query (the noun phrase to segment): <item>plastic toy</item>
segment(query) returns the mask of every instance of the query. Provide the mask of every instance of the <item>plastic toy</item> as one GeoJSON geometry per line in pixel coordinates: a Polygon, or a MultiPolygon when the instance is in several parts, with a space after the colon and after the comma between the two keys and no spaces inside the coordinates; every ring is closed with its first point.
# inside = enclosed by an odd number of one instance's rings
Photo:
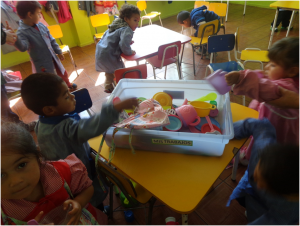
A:
{"type": "Polygon", "coordinates": [[[186,126],[195,126],[199,124],[200,123],[200,119],[196,111],[193,106],[189,105],[184,105],[175,109],[177,114],[182,121],[185,127],[186,126]]]}
{"type": "Polygon", "coordinates": [[[161,106],[172,106],[172,99],[170,95],[166,93],[162,92],[160,92],[156,93],[153,97],[153,99],[159,102],[161,106]]]}
{"type": "Polygon", "coordinates": [[[189,103],[190,105],[194,107],[196,111],[198,116],[200,117],[204,117],[209,115],[210,111],[211,110],[215,110],[216,108],[216,106],[214,105],[212,105],[208,103],[200,101],[193,101],[189,103]]]}
{"type": "Polygon", "coordinates": [[[217,92],[222,95],[223,95],[230,91],[231,87],[232,86],[228,86],[226,81],[225,79],[225,75],[228,73],[224,71],[223,72],[220,68],[219,70],[217,70],[205,79],[217,90],[217,92]]]}
{"type": "Polygon", "coordinates": [[[134,220],[134,216],[132,211],[130,210],[126,210],[128,211],[124,211],[125,219],[127,223],[133,222],[134,220]]]}
{"type": "Polygon", "coordinates": [[[201,131],[202,133],[211,134],[221,135],[221,133],[220,129],[216,126],[212,124],[210,118],[207,116],[205,117],[208,123],[203,125],[201,129],[201,131]]]}
{"type": "Polygon", "coordinates": [[[210,101],[210,104],[215,105],[217,108],[217,101],[210,101]]]}
{"type": "Polygon", "coordinates": [[[177,131],[181,129],[183,123],[182,123],[181,119],[178,116],[172,115],[167,116],[169,117],[170,124],[164,127],[168,130],[171,131],[177,131]]]}
{"type": "MultiPolygon", "coordinates": [[[[196,126],[194,127],[198,130],[201,131],[202,126],[207,123],[208,123],[205,117],[201,117],[200,120],[201,118],[201,122],[196,126]]],[[[214,118],[210,118],[211,121],[213,125],[217,126],[220,130],[221,129],[220,125],[214,118]]]]}
{"type": "Polygon", "coordinates": [[[209,114],[210,117],[217,117],[219,112],[218,109],[213,109],[215,110],[211,110],[209,114]]]}
{"type": "Polygon", "coordinates": [[[177,220],[173,217],[168,217],[165,219],[166,225],[179,225],[179,223],[175,221],[177,220]]]}
{"type": "Polygon", "coordinates": [[[210,93],[205,96],[200,98],[199,98],[193,101],[212,101],[216,100],[217,96],[217,94],[215,93],[210,93]]]}

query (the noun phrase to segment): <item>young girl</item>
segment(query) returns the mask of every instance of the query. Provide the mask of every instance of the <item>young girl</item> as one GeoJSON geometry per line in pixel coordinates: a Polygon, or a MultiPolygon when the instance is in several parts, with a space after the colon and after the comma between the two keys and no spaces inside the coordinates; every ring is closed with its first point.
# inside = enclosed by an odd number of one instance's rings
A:
{"type": "Polygon", "coordinates": [[[1,224],[25,224],[30,220],[34,219],[42,224],[52,223],[60,225],[63,218],[65,224],[107,224],[107,217],[104,213],[90,205],[89,201],[93,194],[94,190],[92,183],[88,176],[86,168],[80,160],[73,154],[68,156],[66,159],[57,161],[43,161],[41,154],[29,132],[22,127],[16,124],[8,122],[4,122],[1,126],[1,224]],[[63,210],[70,210],[66,217],[63,210]],[[44,221],[47,217],[48,221],[44,221]],[[53,210],[56,211],[53,215],[53,210]]]}
{"type": "Polygon", "coordinates": [[[228,73],[225,77],[228,85],[232,85],[235,84],[233,91],[235,95],[246,95],[254,99],[249,106],[259,112],[259,119],[268,118],[269,120],[276,129],[277,141],[281,143],[299,144],[299,109],[281,109],[270,105],[264,102],[272,101],[281,97],[280,87],[281,87],[294,92],[299,93],[299,37],[290,37],[279,40],[271,47],[268,54],[270,61],[265,68],[265,74],[261,71],[254,71],[250,70],[240,71],[239,72],[235,71],[228,73]]]}
{"type": "Polygon", "coordinates": [[[133,32],[138,26],[140,18],[140,12],[138,8],[133,5],[125,4],[121,7],[120,12],[119,19],[114,20],[110,26],[109,24],[109,29],[105,32],[103,36],[96,46],[96,70],[100,72],[105,72],[105,92],[110,94],[113,90],[114,72],[117,69],[124,68],[125,66],[121,58],[122,53],[126,55],[132,55],[136,52],[132,50],[130,46],[132,43],[133,32]]]}

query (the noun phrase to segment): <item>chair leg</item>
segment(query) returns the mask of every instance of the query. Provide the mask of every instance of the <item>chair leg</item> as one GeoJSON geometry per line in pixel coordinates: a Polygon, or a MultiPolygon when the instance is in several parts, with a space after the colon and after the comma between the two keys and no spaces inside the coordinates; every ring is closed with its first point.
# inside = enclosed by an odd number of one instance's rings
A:
{"type": "Polygon", "coordinates": [[[109,194],[110,192],[109,196],[110,194],[110,199],[109,202],[110,200],[109,214],[109,218],[112,219],[113,215],[113,186],[114,186],[111,182],[110,187],[110,189],[109,194]]]}
{"type": "Polygon", "coordinates": [[[245,106],[245,94],[243,97],[243,106],[245,106]]]}
{"type": "Polygon", "coordinates": [[[166,79],[167,68],[167,64],[165,67],[165,70],[164,79],[166,79]]]}
{"type": "Polygon", "coordinates": [[[143,19],[141,17],[141,26],[139,27],[142,27],[142,23],[143,19]]]}
{"type": "Polygon", "coordinates": [[[160,15],[159,16],[160,21],[162,28],[163,26],[160,15]]]}
{"type": "Polygon", "coordinates": [[[178,72],[179,80],[181,80],[182,73],[181,72],[181,68],[178,61],[180,60],[178,60],[176,64],[178,72]]]}
{"type": "Polygon", "coordinates": [[[188,215],[186,214],[182,214],[182,225],[188,225],[188,215]]]}
{"type": "Polygon", "coordinates": [[[155,68],[152,66],[153,69],[154,79],[156,79],[155,68]]]}
{"type": "Polygon", "coordinates": [[[234,162],[232,170],[231,180],[234,180],[235,182],[236,178],[236,177],[238,166],[240,155],[240,151],[238,151],[234,158],[234,162]]]}
{"type": "Polygon", "coordinates": [[[152,217],[152,215],[154,204],[156,200],[156,199],[155,197],[151,197],[151,199],[149,201],[149,209],[148,214],[147,225],[151,225],[152,217]]]}
{"type": "Polygon", "coordinates": [[[70,49],[68,52],[72,63],[76,72],[77,76],[78,78],[79,76],[79,75],[77,71],[77,66],[74,60],[70,51],[70,49]]]}
{"type": "Polygon", "coordinates": [[[193,66],[194,72],[194,76],[196,76],[195,67],[195,51],[194,46],[192,46],[193,54],[193,66]]]}

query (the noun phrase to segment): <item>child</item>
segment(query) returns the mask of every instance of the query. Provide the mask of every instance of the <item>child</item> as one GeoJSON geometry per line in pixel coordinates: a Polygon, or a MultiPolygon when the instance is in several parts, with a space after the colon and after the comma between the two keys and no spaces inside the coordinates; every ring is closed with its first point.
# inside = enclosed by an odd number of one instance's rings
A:
{"type": "Polygon", "coordinates": [[[117,69],[124,68],[125,66],[121,58],[122,53],[126,55],[132,55],[136,52],[132,50],[130,46],[132,43],[133,32],[138,26],[140,18],[140,11],[136,6],[128,4],[124,4],[121,8],[119,18],[113,21],[109,28],[98,43],[96,47],[96,52],[95,56],[96,60],[96,70],[100,72],[105,72],[105,92],[110,94],[113,90],[114,72],[117,69]]]}
{"type": "Polygon", "coordinates": [[[73,94],[70,93],[67,86],[60,77],[54,74],[46,73],[38,73],[28,76],[23,82],[21,88],[21,95],[25,105],[35,113],[39,115],[39,121],[35,129],[39,146],[45,157],[50,160],[54,160],[63,159],[73,153],[81,160],[86,167],[90,178],[94,181],[95,192],[91,203],[96,207],[101,204],[107,194],[103,194],[97,177],[92,174],[96,173],[91,169],[95,165],[90,163],[90,147],[87,141],[104,133],[112,124],[118,120],[119,114],[123,109],[130,109],[138,104],[136,99],[129,99],[113,104],[111,103],[103,105],[101,113],[97,113],[89,118],[80,119],[79,115],[76,113],[70,115],[69,113],[75,110],[76,101],[73,94]]]}
{"type": "MultiPolygon", "coordinates": [[[[219,21],[220,17],[212,11],[208,11],[206,6],[204,5],[200,7],[192,10],[190,14],[188,11],[181,11],[177,16],[177,22],[182,26],[187,28],[192,26],[196,31],[194,35],[194,37],[198,37],[198,31],[199,25],[218,19],[219,21]]],[[[220,20],[219,23],[216,34],[217,33],[218,33],[220,29],[220,20]]],[[[196,50],[197,54],[201,54],[201,51],[197,51],[196,50]]],[[[207,52],[204,48],[203,53],[207,52]]]]}
{"type": "Polygon", "coordinates": [[[15,42],[15,46],[19,51],[23,52],[27,50],[29,54],[31,59],[32,69],[33,73],[40,72],[56,73],[65,81],[67,85],[70,90],[75,90],[77,87],[77,85],[69,82],[68,75],[60,60],[64,61],[64,57],[62,51],[59,46],[49,32],[48,28],[39,22],[41,11],[41,5],[36,1],[19,1],[16,6],[17,12],[21,19],[19,23],[20,25],[17,32],[17,41],[15,42]],[[58,54],[58,57],[55,55],[58,54]]]}
{"type": "Polygon", "coordinates": [[[236,84],[233,89],[234,94],[239,95],[246,95],[254,99],[250,104],[249,107],[259,111],[259,119],[268,118],[272,124],[276,129],[277,137],[277,141],[281,143],[290,143],[299,144],[299,109],[282,109],[274,107],[264,102],[272,101],[281,97],[280,87],[290,90],[299,94],[299,37],[290,37],[277,41],[270,49],[268,55],[270,61],[265,68],[265,73],[267,77],[259,78],[264,76],[261,71],[254,71],[250,70],[240,71],[234,71],[225,75],[226,80],[228,85],[236,84]]]}
{"type": "Polygon", "coordinates": [[[2,214],[1,221],[2,224],[26,224],[30,220],[35,219],[39,222],[42,217],[47,217],[51,222],[40,221],[43,224],[51,223],[58,224],[54,219],[58,216],[48,214],[51,210],[58,208],[69,209],[68,220],[65,224],[99,224],[107,224],[107,216],[102,212],[92,206],[89,202],[93,194],[94,190],[92,183],[87,174],[86,168],[78,158],[73,154],[66,157],[66,159],[57,161],[46,161],[42,160],[42,156],[29,132],[24,128],[14,123],[7,122],[1,124],[1,210],[2,214]]]}
{"type": "Polygon", "coordinates": [[[256,119],[247,119],[234,123],[234,133],[236,139],[241,139],[253,135],[254,142],[248,167],[239,183],[232,193],[227,204],[229,207],[231,200],[236,199],[242,206],[246,207],[248,222],[251,224],[268,225],[289,224],[298,224],[299,220],[299,145],[283,144],[276,143],[276,133],[275,129],[267,119],[258,120],[256,119]]]}
{"type": "MultiPolygon", "coordinates": [[[[291,14],[292,16],[292,11],[289,10],[279,9],[278,16],[275,28],[275,32],[279,31],[278,30],[277,26],[278,27],[280,23],[282,23],[281,30],[287,30],[290,22],[291,14]]],[[[272,30],[274,21],[271,24],[270,30],[272,30]]],[[[293,27],[289,28],[292,29],[293,29],[293,27]]]]}

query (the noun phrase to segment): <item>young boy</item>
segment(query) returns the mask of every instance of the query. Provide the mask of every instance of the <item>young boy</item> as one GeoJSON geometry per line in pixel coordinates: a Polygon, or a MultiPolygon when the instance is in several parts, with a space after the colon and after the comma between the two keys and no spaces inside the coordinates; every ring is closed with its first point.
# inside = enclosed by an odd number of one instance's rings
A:
{"type": "Polygon", "coordinates": [[[242,206],[246,207],[248,222],[251,224],[267,225],[288,224],[298,224],[299,220],[299,146],[295,145],[290,145],[277,144],[276,139],[276,133],[275,129],[267,119],[258,120],[256,119],[248,119],[234,123],[234,130],[235,138],[240,139],[253,135],[254,142],[248,167],[244,175],[230,197],[227,206],[229,206],[231,201],[235,198],[242,206]]]}
{"type": "Polygon", "coordinates": [[[77,85],[73,83],[71,84],[69,81],[67,72],[61,63],[64,59],[62,52],[55,40],[51,35],[47,27],[39,22],[41,11],[41,5],[36,1],[19,1],[16,6],[18,15],[23,20],[20,20],[19,25],[20,25],[17,32],[17,39],[14,46],[20,51],[23,52],[27,50],[29,54],[31,59],[32,69],[33,73],[39,72],[57,73],[66,83],[69,89],[72,91],[76,89],[77,85]]]}
{"type": "MultiPolygon", "coordinates": [[[[211,11],[205,10],[208,8],[204,5],[200,7],[192,10],[190,14],[188,11],[182,11],[178,13],[177,18],[178,23],[182,26],[187,28],[192,26],[196,31],[194,35],[196,38],[198,35],[198,29],[201,24],[212,21],[218,19],[219,21],[220,17],[218,15],[211,11]]],[[[218,26],[217,33],[219,32],[220,28],[220,21],[218,26]]]]}
{"type": "Polygon", "coordinates": [[[21,95],[24,102],[28,109],[39,115],[39,121],[35,129],[37,136],[39,146],[41,151],[48,160],[56,160],[63,159],[73,153],[83,162],[87,169],[89,176],[93,181],[95,191],[91,202],[95,207],[100,206],[106,195],[102,191],[98,180],[96,176],[91,176],[96,173],[91,171],[93,166],[90,162],[90,147],[87,141],[90,139],[100,135],[108,129],[113,123],[117,121],[120,112],[124,109],[130,109],[138,104],[136,99],[128,99],[115,104],[110,103],[103,105],[101,113],[98,113],[89,118],[81,119],[77,113],[70,115],[69,113],[75,110],[76,101],[62,78],[54,74],[46,73],[37,73],[31,75],[24,80],[21,87],[21,95]]]}

